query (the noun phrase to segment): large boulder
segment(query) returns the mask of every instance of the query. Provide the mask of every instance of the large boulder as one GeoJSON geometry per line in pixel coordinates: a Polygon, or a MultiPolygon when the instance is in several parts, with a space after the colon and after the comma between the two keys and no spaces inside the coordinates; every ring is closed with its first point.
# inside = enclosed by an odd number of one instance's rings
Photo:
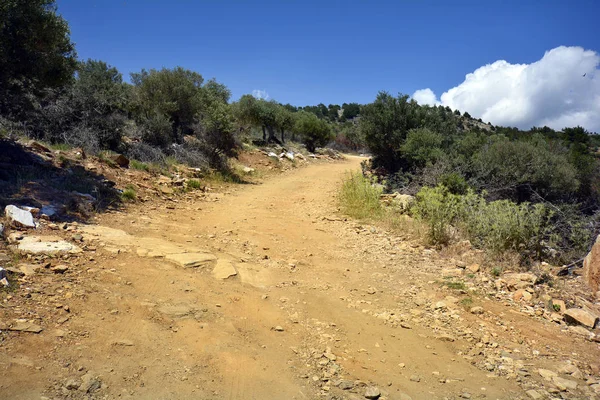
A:
{"type": "Polygon", "coordinates": [[[584,280],[587,284],[592,290],[592,292],[596,292],[600,290],[600,234],[596,240],[591,250],[585,258],[583,264],[583,274],[584,280]]]}
{"type": "Polygon", "coordinates": [[[592,329],[595,327],[598,321],[598,317],[590,312],[582,309],[571,308],[567,310],[564,314],[565,321],[571,324],[582,325],[592,329]]]}
{"type": "Polygon", "coordinates": [[[24,210],[20,208],[13,205],[9,205],[5,207],[5,214],[8,221],[13,227],[22,228],[36,228],[36,225],[33,216],[30,211],[24,210]]]}
{"type": "Polygon", "coordinates": [[[128,168],[130,162],[128,158],[120,154],[117,154],[109,156],[110,160],[117,164],[120,167],[124,168],[128,168]]]}

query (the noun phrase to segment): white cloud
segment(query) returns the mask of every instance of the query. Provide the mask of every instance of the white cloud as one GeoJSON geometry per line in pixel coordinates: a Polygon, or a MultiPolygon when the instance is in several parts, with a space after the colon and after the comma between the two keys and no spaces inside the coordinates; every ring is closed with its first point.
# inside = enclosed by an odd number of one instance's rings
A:
{"type": "Polygon", "coordinates": [[[269,95],[267,91],[265,90],[256,89],[252,91],[252,95],[256,98],[259,99],[267,100],[269,99],[269,95]]]}
{"type": "Polygon", "coordinates": [[[511,64],[503,59],[481,67],[466,76],[464,82],[442,94],[439,101],[430,89],[422,89],[415,92],[412,97],[421,104],[439,104],[470,113],[473,117],[482,119],[497,125],[514,126],[524,129],[546,125],[555,129],[561,129],[568,126],[580,125],[593,132],[600,132],[600,56],[597,52],[577,47],[567,47],[561,46],[546,52],[541,59],[530,64],[511,64]]]}
{"type": "Polygon", "coordinates": [[[427,88],[426,89],[422,89],[415,91],[411,98],[415,99],[419,104],[426,105],[431,105],[431,106],[439,104],[435,94],[431,89],[427,88]]]}

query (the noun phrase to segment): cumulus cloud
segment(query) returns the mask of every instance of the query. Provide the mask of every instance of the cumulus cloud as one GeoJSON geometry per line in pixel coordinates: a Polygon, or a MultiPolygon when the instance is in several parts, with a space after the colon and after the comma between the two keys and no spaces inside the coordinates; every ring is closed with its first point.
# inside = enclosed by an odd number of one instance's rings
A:
{"type": "Polygon", "coordinates": [[[483,119],[497,125],[514,126],[524,129],[545,125],[555,129],[580,125],[593,132],[600,132],[600,56],[597,52],[577,47],[568,47],[563,46],[547,51],[541,59],[530,64],[512,64],[502,60],[483,66],[468,74],[462,83],[442,94],[438,100],[434,93],[429,89],[417,90],[412,97],[421,104],[439,104],[470,113],[474,117],[483,119]]]}
{"type": "Polygon", "coordinates": [[[439,104],[435,94],[431,89],[427,88],[425,89],[421,89],[414,92],[412,98],[422,105],[431,105],[431,106],[439,104]]]}
{"type": "Polygon", "coordinates": [[[267,91],[265,90],[256,89],[252,91],[252,95],[256,98],[259,99],[267,100],[269,99],[269,95],[267,91]]]}

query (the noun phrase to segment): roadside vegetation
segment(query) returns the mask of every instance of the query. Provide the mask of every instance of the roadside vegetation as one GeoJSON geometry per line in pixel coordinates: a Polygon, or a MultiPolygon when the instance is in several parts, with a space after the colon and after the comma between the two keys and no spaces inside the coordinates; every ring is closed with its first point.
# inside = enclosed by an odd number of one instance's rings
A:
{"type": "MultiPolygon", "coordinates": [[[[559,132],[546,127],[524,130],[493,126],[442,106],[422,106],[402,95],[396,97],[382,91],[373,103],[362,106],[358,127],[373,158],[362,170],[371,185],[382,187],[384,192],[416,196],[415,200],[406,210],[407,214],[428,224],[427,240],[433,245],[444,246],[466,238],[476,247],[496,256],[508,253],[517,254],[524,265],[537,260],[567,263],[580,260],[588,252],[599,229],[600,207],[600,166],[597,154],[600,138],[580,127],[566,128],[559,132]]],[[[355,212],[357,201],[349,202],[347,196],[340,196],[342,207],[354,216],[373,208],[371,198],[365,200],[365,209],[355,212]]],[[[365,183],[353,176],[344,183],[346,193],[362,193],[365,183]]]]}

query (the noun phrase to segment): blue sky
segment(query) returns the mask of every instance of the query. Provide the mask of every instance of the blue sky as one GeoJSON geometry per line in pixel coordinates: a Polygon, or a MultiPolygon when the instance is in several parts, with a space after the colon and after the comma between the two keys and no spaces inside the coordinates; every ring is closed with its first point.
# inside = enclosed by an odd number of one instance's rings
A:
{"type": "Polygon", "coordinates": [[[272,1],[114,0],[57,0],[59,11],[69,22],[79,57],[101,59],[116,67],[126,76],[141,69],[181,66],[198,71],[206,78],[214,77],[232,90],[234,99],[256,89],[266,90],[272,99],[297,105],[352,102],[366,103],[372,101],[379,90],[412,94],[418,89],[429,88],[438,95],[463,82],[466,74],[502,58],[512,64],[533,62],[543,57],[546,51],[559,46],[580,46],[588,50],[600,51],[600,1],[447,1],[272,1]]]}

